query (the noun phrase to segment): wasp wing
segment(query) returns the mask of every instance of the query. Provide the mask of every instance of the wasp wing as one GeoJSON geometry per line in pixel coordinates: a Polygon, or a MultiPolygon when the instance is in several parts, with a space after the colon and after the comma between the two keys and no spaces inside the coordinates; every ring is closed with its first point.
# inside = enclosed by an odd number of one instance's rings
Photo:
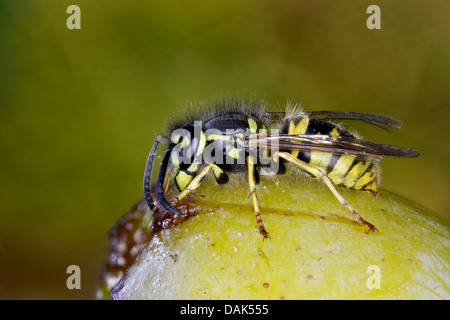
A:
{"type": "Polygon", "coordinates": [[[303,151],[318,151],[343,154],[349,154],[382,157],[388,156],[403,157],[417,157],[420,153],[416,150],[393,145],[379,143],[346,136],[318,135],[292,135],[284,134],[274,135],[266,134],[268,135],[256,134],[249,137],[247,141],[247,147],[260,147],[277,148],[282,151],[290,151],[294,150],[303,151]]]}
{"type": "MultiPolygon", "coordinates": [[[[396,119],[389,116],[379,114],[371,113],[358,112],[342,111],[302,111],[303,114],[311,117],[318,118],[324,120],[356,120],[371,124],[386,130],[397,130],[401,128],[402,122],[396,119]]],[[[286,112],[266,112],[264,115],[267,119],[271,119],[275,120],[280,118],[286,116],[286,112]]]]}
{"type": "Polygon", "coordinates": [[[377,114],[373,113],[355,112],[345,111],[307,111],[306,114],[313,117],[319,118],[323,118],[323,120],[335,119],[340,120],[356,120],[368,123],[379,127],[388,130],[397,130],[401,128],[402,122],[396,119],[386,115],[377,114]]]}

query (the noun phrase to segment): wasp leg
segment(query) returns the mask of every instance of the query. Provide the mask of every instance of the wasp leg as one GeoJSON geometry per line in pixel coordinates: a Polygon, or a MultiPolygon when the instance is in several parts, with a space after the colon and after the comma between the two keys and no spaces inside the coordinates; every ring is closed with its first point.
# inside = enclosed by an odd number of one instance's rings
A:
{"type": "Polygon", "coordinates": [[[204,180],[207,174],[212,170],[215,176],[218,183],[225,183],[228,181],[228,177],[225,173],[220,167],[215,164],[209,164],[200,171],[187,186],[180,194],[171,201],[174,206],[182,199],[192,192],[199,188],[199,187],[204,180]]]}
{"type": "Polygon", "coordinates": [[[254,160],[253,156],[247,156],[248,173],[249,187],[253,202],[255,216],[258,228],[260,233],[263,237],[263,240],[267,238],[270,238],[267,231],[265,229],[261,216],[260,212],[258,199],[256,193],[255,167],[254,160]]]}
{"type": "Polygon", "coordinates": [[[300,160],[291,154],[286,152],[277,152],[275,155],[276,157],[280,157],[284,159],[303,170],[311,174],[325,182],[326,184],[340,202],[344,206],[352,213],[356,220],[369,228],[369,231],[378,231],[376,227],[372,224],[361,217],[353,207],[348,204],[348,203],[336,189],[331,181],[326,174],[324,170],[315,166],[310,165],[300,160]]]}

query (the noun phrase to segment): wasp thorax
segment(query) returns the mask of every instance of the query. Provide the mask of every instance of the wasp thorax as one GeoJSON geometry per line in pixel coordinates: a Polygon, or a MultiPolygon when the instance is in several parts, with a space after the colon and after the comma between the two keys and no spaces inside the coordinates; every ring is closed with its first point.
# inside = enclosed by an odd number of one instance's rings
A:
{"type": "MultiPolygon", "coordinates": [[[[261,149],[257,143],[253,143],[255,137],[266,136],[267,130],[263,125],[259,125],[254,119],[248,117],[246,122],[240,121],[228,121],[226,117],[222,119],[216,118],[209,120],[204,123],[197,121],[174,130],[171,135],[171,165],[176,171],[180,170],[189,175],[194,175],[196,171],[200,169],[201,165],[210,164],[223,165],[227,171],[236,171],[245,170],[246,158],[250,155],[254,157],[255,161],[263,167],[269,167],[274,164],[268,152],[266,144],[261,149]],[[227,121],[227,127],[222,123],[227,121]]],[[[276,129],[270,129],[273,136],[277,135],[279,131],[276,129]]],[[[271,173],[276,173],[278,168],[278,161],[275,169],[271,170],[271,173]]],[[[271,146],[272,151],[277,145],[276,140],[271,146]]]]}

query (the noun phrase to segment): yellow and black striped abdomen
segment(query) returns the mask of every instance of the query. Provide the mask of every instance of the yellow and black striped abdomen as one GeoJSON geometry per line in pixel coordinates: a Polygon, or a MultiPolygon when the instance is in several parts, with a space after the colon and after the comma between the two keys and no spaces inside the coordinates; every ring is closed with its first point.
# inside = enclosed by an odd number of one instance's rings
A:
{"type": "MultiPolygon", "coordinates": [[[[347,154],[340,154],[328,152],[312,151],[289,151],[300,160],[313,166],[323,169],[334,185],[338,186],[342,186],[349,189],[369,191],[375,194],[378,192],[377,171],[377,167],[373,158],[347,154]]],[[[305,134],[321,134],[352,137],[356,138],[353,134],[331,122],[307,117],[306,115],[294,118],[287,118],[280,132],[294,135],[305,134]]]]}
{"type": "Polygon", "coordinates": [[[378,191],[377,172],[377,167],[373,159],[368,158],[366,159],[352,155],[342,155],[334,154],[329,164],[326,169],[327,171],[327,175],[333,183],[334,185],[343,186],[349,189],[358,190],[370,191],[376,195],[378,191]]]}

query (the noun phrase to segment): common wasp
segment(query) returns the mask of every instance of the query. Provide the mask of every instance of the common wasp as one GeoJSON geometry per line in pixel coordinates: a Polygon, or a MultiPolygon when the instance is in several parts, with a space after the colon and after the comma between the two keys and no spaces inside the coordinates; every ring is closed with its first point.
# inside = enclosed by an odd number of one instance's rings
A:
{"type": "Polygon", "coordinates": [[[322,180],[340,202],[357,220],[371,231],[377,231],[376,227],[361,216],[343,197],[338,191],[336,186],[358,191],[365,191],[377,195],[379,182],[377,160],[387,156],[402,157],[414,157],[420,155],[417,150],[360,139],[341,125],[339,121],[358,120],[388,130],[395,130],[401,128],[401,122],[389,116],[371,113],[340,111],[302,111],[292,106],[281,112],[270,112],[263,100],[236,97],[218,101],[205,111],[191,112],[185,119],[172,121],[168,129],[169,134],[157,136],[151,149],[146,164],[143,182],[144,196],[149,207],[153,212],[157,206],[174,215],[182,215],[181,211],[176,208],[178,202],[197,189],[208,174],[212,172],[218,184],[226,184],[234,174],[246,173],[258,229],[264,240],[269,237],[262,220],[256,187],[259,182],[260,174],[280,175],[284,173],[287,166],[293,167],[315,178],[322,180]],[[152,170],[159,143],[167,144],[161,163],[155,186],[156,202],[152,196],[151,185],[152,170]],[[170,201],[166,199],[166,192],[169,184],[167,170],[170,166],[179,194],[170,201]]]}

